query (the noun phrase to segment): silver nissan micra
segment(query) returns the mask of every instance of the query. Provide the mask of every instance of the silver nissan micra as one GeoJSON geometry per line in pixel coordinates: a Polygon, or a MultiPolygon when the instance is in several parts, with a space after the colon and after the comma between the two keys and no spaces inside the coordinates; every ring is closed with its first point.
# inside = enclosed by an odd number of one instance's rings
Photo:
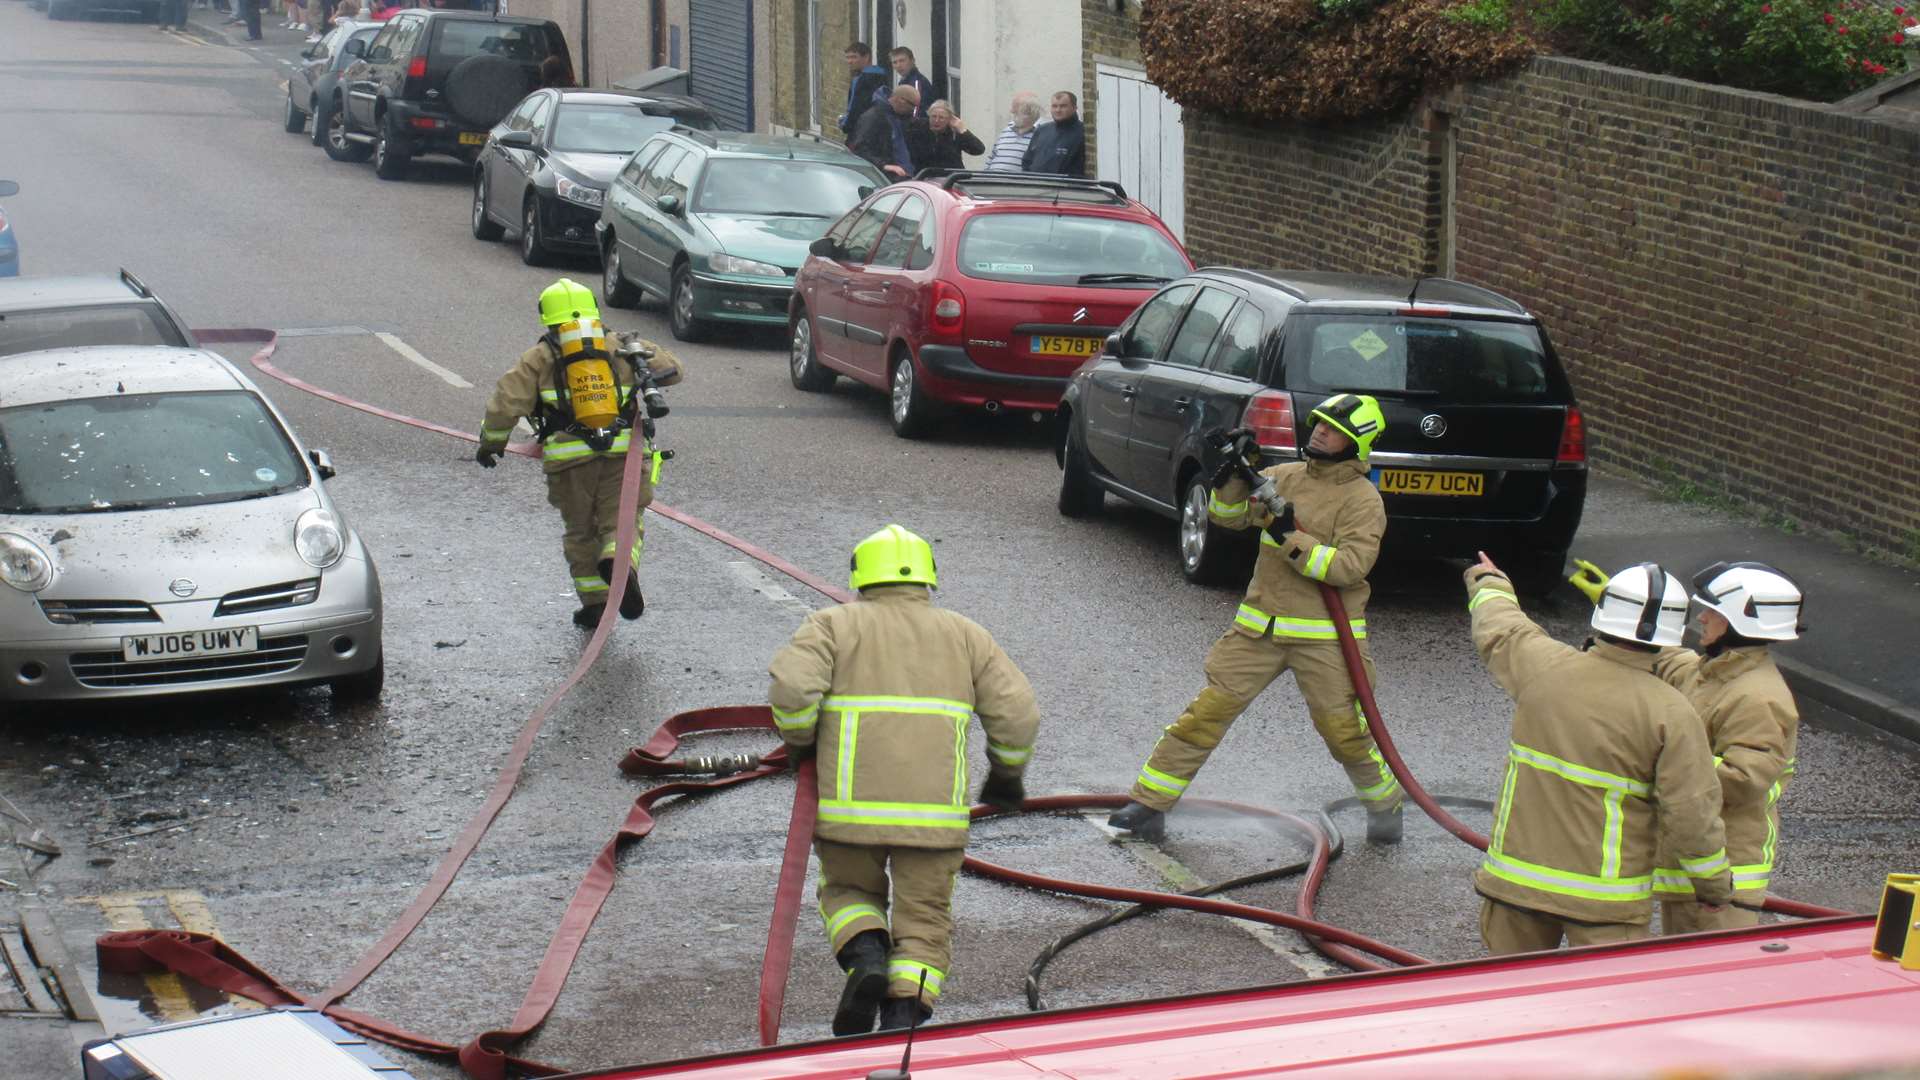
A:
{"type": "Polygon", "coordinates": [[[187,693],[231,688],[327,683],[339,701],[377,698],[384,680],[381,595],[374,562],[322,486],[334,472],[323,451],[303,451],[281,416],[237,368],[211,351],[153,346],[99,346],[0,356],[0,700],[75,700],[187,693]]]}

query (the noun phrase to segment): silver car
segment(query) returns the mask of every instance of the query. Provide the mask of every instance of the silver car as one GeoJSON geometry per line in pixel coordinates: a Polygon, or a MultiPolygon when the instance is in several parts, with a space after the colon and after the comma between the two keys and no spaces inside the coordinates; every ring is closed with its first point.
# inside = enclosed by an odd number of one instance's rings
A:
{"type": "Polygon", "coordinates": [[[47,350],[0,358],[0,693],[0,700],[68,700],[172,694],[240,687],[329,683],[336,701],[377,698],[383,682],[381,594],[374,562],[320,484],[334,472],[322,451],[303,452],[282,418],[242,373],[213,352],[138,345],[47,350]]]}

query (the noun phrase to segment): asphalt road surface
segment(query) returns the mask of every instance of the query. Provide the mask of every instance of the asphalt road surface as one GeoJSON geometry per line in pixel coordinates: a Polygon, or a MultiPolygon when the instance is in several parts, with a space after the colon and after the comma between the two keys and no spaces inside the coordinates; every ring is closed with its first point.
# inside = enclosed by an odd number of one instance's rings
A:
{"type": "MultiPolygon", "coordinates": [[[[378,561],[387,599],[388,688],[378,706],[334,709],[325,690],[20,714],[0,724],[0,788],[67,849],[42,874],[75,957],[90,965],[92,937],[118,925],[209,927],[292,986],[322,988],[403,908],[477,805],[525,715],[569,669],[584,642],[537,465],[519,458],[483,472],[467,444],[347,410],[261,378],[309,446],[329,448],[340,471],[331,491],[378,561]],[[90,841],[168,823],[186,827],[88,847],[90,841]]],[[[54,22],[10,0],[0,10],[0,173],[23,187],[7,204],[31,274],[133,269],[196,326],[287,330],[275,362],[301,379],[469,431],[494,380],[538,334],[534,296],[559,273],[595,283],[597,265],[525,268],[512,247],[470,237],[465,171],[450,162],[419,162],[409,182],[381,182],[367,166],[335,163],[278,124],[287,46],[236,49],[112,20],[54,22]],[[391,335],[446,373],[420,366],[379,334],[391,335]]],[[[938,601],[983,621],[1034,680],[1046,720],[1028,782],[1033,794],[1123,791],[1158,733],[1200,685],[1201,656],[1230,621],[1237,591],[1188,587],[1176,571],[1173,525],[1112,503],[1104,521],[1065,521],[1054,508],[1058,476],[1042,426],[1023,418],[962,418],[925,443],[896,440],[875,392],[801,393],[789,386],[780,332],[674,347],[688,367],[661,440],[675,450],[659,499],[838,580],[853,541],[894,520],[935,541],[943,582],[938,601]]],[[[647,616],[617,629],[603,660],[546,726],[519,792],[440,908],[350,1004],[456,1042],[507,1021],[577,877],[641,788],[614,769],[621,754],[674,711],[764,700],[766,660],[819,597],[682,526],[651,517],[644,566],[647,616]]],[[[632,851],[551,1021],[524,1049],[528,1056],[581,1068],[752,1045],[759,960],[792,789],[782,778],[665,809],[657,834],[632,851]]],[[[1502,772],[1511,706],[1472,656],[1457,562],[1384,565],[1369,616],[1383,708],[1408,758],[1433,791],[1492,798],[1502,772]]],[[[1920,774],[1911,748],[1809,706],[1785,817],[1780,893],[1861,911],[1874,904],[1884,873],[1920,865],[1920,774]]],[[[1161,915],[1102,935],[1065,954],[1048,981],[1050,1003],[1070,1005],[1304,978],[1327,970],[1293,939],[1190,915],[1161,915]]],[[[1321,915],[1439,960],[1478,955],[1472,850],[1410,813],[1406,843],[1382,852],[1357,843],[1334,868],[1321,915]]],[[[1112,840],[1084,817],[1032,817],[979,827],[976,848],[985,857],[1065,876],[1160,887],[1182,868],[1210,881],[1297,857],[1297,844],[1246,821],[1182,812],[1164,859],[1112,840]]],[[[956,899],[956,960],[940,1019],[1016,1012],[1026,963],[1045,942],[1100,910],[1094,905],[963,879],[956,899]]],[[[1192,792],[1305,811],[1349,793],[1284,680],[1255,703],[1192,792]]],[[[823,1037],[839,978],[807,913],[793,966],[786,1037],[823,1037]]],[[[108,975],[94,985],[116,1028],[231,1005],[193,988],[108,975]]],[[[1691,513],[1614,481],[1598,485],[1587,516],[1613,530],[1647,528],[1691,513]]],[[[610,326],[668,339],[662,311],[606,312],[610,326]]],[[[1291,909],[1292,881],[1246,890],[1245,900],[1291,909]]],[[[1572,603],[1545,614],[1563,639],[1581,637],[1572,603]]],[[[767,739],[717,738],[700,749],[758,750],[767,739]]],[[[411,1061],[420,1077],[453,1076],[444,1065],[411,1061]]]]}

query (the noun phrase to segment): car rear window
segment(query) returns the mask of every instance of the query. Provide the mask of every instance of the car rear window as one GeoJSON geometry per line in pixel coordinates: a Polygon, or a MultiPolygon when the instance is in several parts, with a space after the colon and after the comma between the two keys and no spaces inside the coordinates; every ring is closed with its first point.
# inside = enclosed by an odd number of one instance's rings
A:
{"type": "Polygon", "coordinates": [[[0,408],[0,513],[73,513],[217,503],[271,495],[306,486],[309,476],[279,423],[255,395],[242,391],[120,395],[0,408]]]}
{"type": "Polygon", "coordinates": [[[1136,288],[1160,284],[1187,274],[1190,268],[1176,246],[1157,230],[1144,223],[1101,216],[1038,212],[979,213],[966,223],[958,251],[959,268],[968,278],[1029,283],[1107,285],[1136,288]]]}
{"type": "Polygon", "coordinates": [[[0,356],[69,346],[134,345],[188,346],[156,306],[149,304],[122,304],[43,311],[8,312],[0,315],[0,356]]]}
{"type": "Polygon", "coordinates": [[[436,66],[450,65],[470,56],[483,54],[496,55],[527,64],[539,65],[553,52],[565,56],[564,47],[552,47],[545,25],[503,23],[466,19],[447,19],[442,21],[432,48],[432,58],[436,66]]]}
{"type": "Polygon", "coordinates": [[[827,162],[738,158],[711,161],[693,208],[698,212],[778,215],[830,219],[839,217],[879,185],[875,178],[854,168],[827,162]]]}
{"type": "Polygon", "coordinates": [[[1297,316],[1285,347],[1288,389],[1313,392],[1356,391],[1392,396],[1435,397],[1458,402],[1536,402],[1556,400],[1565,395],[1564,385],[1549,355],[1537,325],[1487,320],[1405,317],[1382,313],[1307,315],[1297,316]]]}

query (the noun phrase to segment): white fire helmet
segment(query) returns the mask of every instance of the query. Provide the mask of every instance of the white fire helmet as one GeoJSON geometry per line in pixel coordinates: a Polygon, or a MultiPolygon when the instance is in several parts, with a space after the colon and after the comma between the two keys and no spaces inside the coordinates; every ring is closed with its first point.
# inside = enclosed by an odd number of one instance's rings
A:
{"type": "Polygon", "coordinates": [[[1692,579],[1694,601],[1726,618],[1735,634],[1748,639],[1762,641],[1791,641],[1798,637],[1803,593],[1793,580],[1777,569],[1757,562],[1719,562],[1700,571],[1692,579]]]}
{"type": "Polygon", "coordinates": [[[1589,624],[1597,632],[1618,638],[1655,646],[1676,646],[1681,643],[1688,612],[1688,597],[1682,583],[1655,563],[1643,563],[1612,575],[1593,610],[1589,624]]]}

